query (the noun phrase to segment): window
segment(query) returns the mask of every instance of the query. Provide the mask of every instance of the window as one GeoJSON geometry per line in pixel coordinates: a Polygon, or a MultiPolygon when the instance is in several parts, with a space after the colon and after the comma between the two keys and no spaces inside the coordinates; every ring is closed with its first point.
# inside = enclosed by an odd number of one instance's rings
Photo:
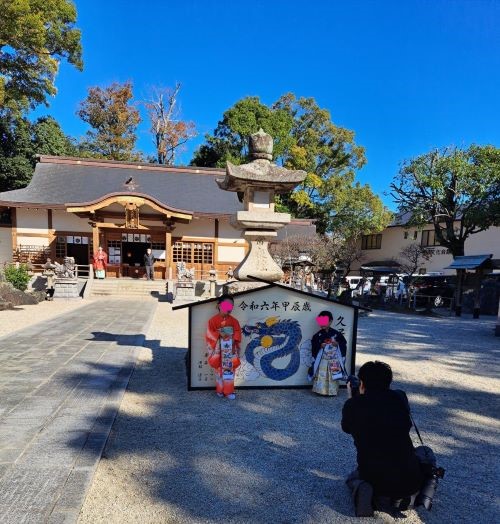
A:
{"type": "Polygon", "coordinates": [[[382,234],[375,234],[371,235],[366,235],[362,237],[362,249],[364,250],[375,249],[381,249],[382,234]]]}
{"type": "Polygon", "coordinates": [[[58,236],[56,240],[56,258],[64,258],[66,255],[66,237],[62,236],[58,236]]]}
{"type": "Polygon", "coordinates": [[[11,210],[9,209],[3,209],[5,210],[0,210],[0,225],[12,225],[12,221],[11,210]]]}
{"type": "Polygon", "coordinates": [[[413,233],[413,240],[416,240],[418,235],[418,233],[419,232],[415,231],[413,233]]]}
{"type": "Polygon", "coordinates": [[[423,232],[422,230],[421,246],[426,247],[439,245],[439,242],[436,240],[435,235],[435,231],[433,230],[424,230],[423,232]]]}
{"type": "Polygon", "coordinates": [[[405,231],[404,234],[404,239],[408,239],[408,235],[409,235],[408,231],[405,231]]]}
{"type": "Polygon", "coordinates": [[[174,243],[172,252],[173,256],[173,262],[185,262],[189,264],[213,264],[213,243],[187,242],[182,242],[178,241],[174,243]]]}

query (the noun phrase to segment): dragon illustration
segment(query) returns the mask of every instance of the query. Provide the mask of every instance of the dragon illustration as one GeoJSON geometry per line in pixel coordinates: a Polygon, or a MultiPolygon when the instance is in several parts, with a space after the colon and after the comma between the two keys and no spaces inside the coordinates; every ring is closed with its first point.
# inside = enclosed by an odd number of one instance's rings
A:
{"type": "Polygon", "coordinates": [[[301,328],[298,322],[294,320],[281,320],[277,317],[270,317],[264,322],[257,322],[253,325],[244,325],[243,330],[244,336],[254,336],[246,347],[245,354],[246,361],[253,366],[260,374],[277,381],[285,380],[295,374],[299,368],[301,360],[299,346],[302,336],[301,328]],[[273,364],[276,359],[290,355],[290,361],[285,368],[274,367],[273,364]]]}

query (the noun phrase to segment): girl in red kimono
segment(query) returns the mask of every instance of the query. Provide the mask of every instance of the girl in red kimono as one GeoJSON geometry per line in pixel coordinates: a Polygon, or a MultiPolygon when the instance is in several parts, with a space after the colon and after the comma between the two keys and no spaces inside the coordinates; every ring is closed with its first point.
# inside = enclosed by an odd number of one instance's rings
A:
{"type": "Polygon", "coordinates": [[[107,255],[105,251],[99,245],[98,252],[94,254],[93,259],[93,266],[95,273],[96,278],[101,279],[105,279],[105,273],[106,267],[108,263],[108,259],[107,255]]]}
{"type": "Polygon", "coordinates": [[[237,319],[230,315],[234,305],[234,299],[229,295],[222,295],[217,301],[219,313],[211,318],[208,323],[206,335],[206,340],[208,348],[208,364],[215,369],[216,375],[216,392],[219,397],[226,397],[231,400],[235,399],[234,386],[234,373],[236,368],[240,365],[239,354],[241,339],[242,338],[240,325],[237,319]]]}

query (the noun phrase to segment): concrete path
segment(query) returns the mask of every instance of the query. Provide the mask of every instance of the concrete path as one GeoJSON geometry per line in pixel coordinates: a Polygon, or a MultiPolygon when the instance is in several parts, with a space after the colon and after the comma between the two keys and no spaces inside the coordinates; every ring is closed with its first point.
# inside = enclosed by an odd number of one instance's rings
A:
{"type": "Polygon", "coordinates": [[[102,300],[46,322],[40,323],[0,338],[0,523],[75,522],[135,364],[137,354],[144,341],[144,334],[157,302],[151,301],[102,300]]]}

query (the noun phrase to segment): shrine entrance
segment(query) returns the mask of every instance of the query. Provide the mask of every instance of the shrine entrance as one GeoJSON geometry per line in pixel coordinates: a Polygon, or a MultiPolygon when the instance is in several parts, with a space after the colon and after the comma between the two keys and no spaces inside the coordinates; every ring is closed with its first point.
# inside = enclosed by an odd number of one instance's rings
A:
{"type": "Polygon", "coordinates": [[[106,272],[108,277],[123,277],[140,278],[144,276],[145,272],[143,261],[147,249],[151,247],[153,255],[157,261],[154,266],[155,278],[162,279],[171,278],[172,270],[172,233],[177,223],[189,224],[193,215],[168,208],[160,204],[150,197],[129,194],[108,196],[99,201],[81,206],[68,206],[66,211],[74,213],[81,218],[86,218],[92,227],[92,241],[94,249],[101,245],[108,255],[108,266],[106,272]]]}

